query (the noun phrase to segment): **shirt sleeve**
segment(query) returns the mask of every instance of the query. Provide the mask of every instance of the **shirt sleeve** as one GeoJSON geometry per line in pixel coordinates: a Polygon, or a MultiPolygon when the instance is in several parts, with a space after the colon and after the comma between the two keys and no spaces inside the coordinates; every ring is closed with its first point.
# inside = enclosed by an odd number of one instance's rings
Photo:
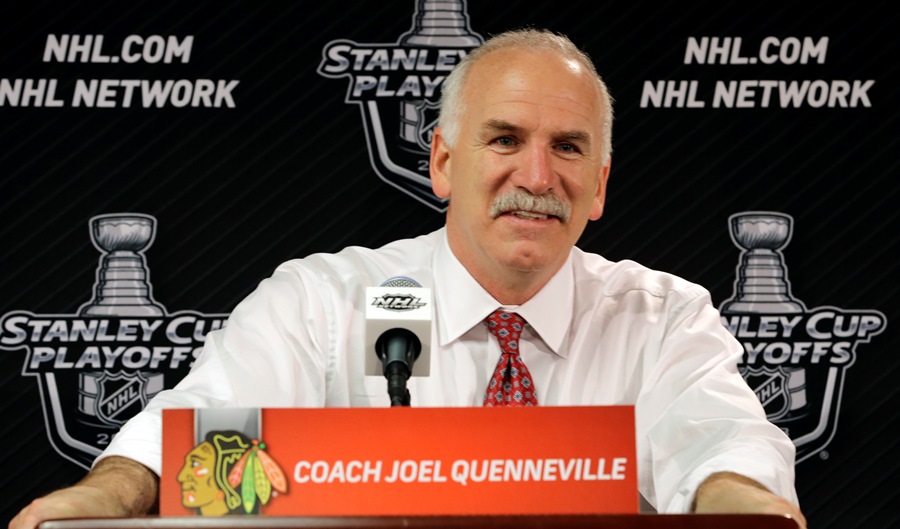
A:
{"type": "Polygon", "coordinates": [[[737,370],[744,348],[722,324],[719,313],[712,305],[707,293],[703,291],[683,302],[670,300],[666,330],[660,346],[658,359],[636,403],[638,431],[646,432],[638,439],[642,493],[661,513],[685,513],[689,511],[697,487],[710,474],[721,471],[731,471],[754,479],[776,494],[797,503],[794,481],[795,446],[787,435],[767,419],[761,403],[737,370]]]}
{"type": "Polygon", "coordinates": [[[138,461],[157,473],[161,474],[162,408],[323,406],[325,397],[325,383],[328,360],[327,346],[332,318],[312,272],[295,265],[286,264],[280,267],[235,308],[223,329],[207,333],[205,345],[187,374],[174,388],[158,393],[144,409],[125,424],[94,463],[108,456],[117,455],[138,461]]]}

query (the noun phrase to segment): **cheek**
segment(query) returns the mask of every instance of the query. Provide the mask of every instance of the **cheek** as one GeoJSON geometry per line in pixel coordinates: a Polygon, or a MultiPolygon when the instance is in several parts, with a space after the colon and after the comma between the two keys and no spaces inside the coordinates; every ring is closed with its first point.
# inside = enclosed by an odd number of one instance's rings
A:
{"type": "Polygon", "coordinates": [[[579,174],[562,179],[562,185],[567,197],[573,204],[584,208],[589,209],[594,202],[597,196],[599,183],[597,179],[586,175],[579,174]]]}
{"type": "Polygon", "coordinates": [[[203,467],[198,467],[194,469],[194,476],[198,479],[202,479],[208,476],[210,472],[209,468],[203,467]]]}

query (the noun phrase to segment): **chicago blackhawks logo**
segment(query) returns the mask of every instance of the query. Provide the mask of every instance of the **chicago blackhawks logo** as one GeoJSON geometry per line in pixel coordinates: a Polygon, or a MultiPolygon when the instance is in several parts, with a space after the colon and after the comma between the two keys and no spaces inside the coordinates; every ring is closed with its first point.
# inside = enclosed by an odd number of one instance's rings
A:
{"type": "Polygon", "coordinates": [[[196,510],[197,514],[204,516],[219,516],[229,514],[255,514],[275,496],[287,493],[287,478],[280,466],[265,450],[266,444],[256,439],[248,439],[243,433],[221,431],[208,433],[205,441],[194,447],[185,457],[185,462],[176,478],[182,489],[182,506],[196,510]]]}

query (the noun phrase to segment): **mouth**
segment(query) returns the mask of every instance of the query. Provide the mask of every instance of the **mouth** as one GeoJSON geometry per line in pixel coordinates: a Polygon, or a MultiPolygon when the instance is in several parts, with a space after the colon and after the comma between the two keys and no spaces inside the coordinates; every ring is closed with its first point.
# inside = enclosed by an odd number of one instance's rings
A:
{"type": "Polygon", "coordinates": [[[504,216],[511,216],[526,220],[551,220],[549,219],[561,220],[558,216],[552,214],[533,211],[515,210],[500,213],[504,216]]]}
{"type": "Polygon", "coordinates": [[[492,202],[489,209],[491,217],[495,219],[501,216],[520,219],[524,221],[543,222],[555,220],[562,223],[567,223],[571,215],[571,206],[565,200],[558,196],[549,193],[540,195],[534,195],[526,191],[517,189],[497,196],[492,202]]]}

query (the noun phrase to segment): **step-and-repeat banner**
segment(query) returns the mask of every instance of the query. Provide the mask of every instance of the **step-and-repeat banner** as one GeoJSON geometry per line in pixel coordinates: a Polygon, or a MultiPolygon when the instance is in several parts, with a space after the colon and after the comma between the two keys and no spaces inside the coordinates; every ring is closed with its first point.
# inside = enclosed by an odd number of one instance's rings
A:
{"type": "Polygon", "coordinates": [[[591,225],[579,244],[612,259],[633,259],[702,284],[710,290],[726,324],[747,349],[740,368],[773,421],[789,433],[797,447],[797,486],[811,528],[883,528],[896,526],[898,339],[897,223],[898,115],[896,17],[886,3],[847,3],[827,8],[792,2],[537,2],[393,1],[66,2],[38,1],[0,4],[0,437],[0,505],[4,523],[32,498],[78,480],[122,424],[159,392],[185,375],[209,331],[224,325],[232,308],[282,261],[352,245],[376,246],[439,228],[447,205],[430,194],[427,162],[441,81],[466,51],[496,32],[531,24],[565,32],[595,60],[615,99],[614,155],[605,216],[591,225]]]}

